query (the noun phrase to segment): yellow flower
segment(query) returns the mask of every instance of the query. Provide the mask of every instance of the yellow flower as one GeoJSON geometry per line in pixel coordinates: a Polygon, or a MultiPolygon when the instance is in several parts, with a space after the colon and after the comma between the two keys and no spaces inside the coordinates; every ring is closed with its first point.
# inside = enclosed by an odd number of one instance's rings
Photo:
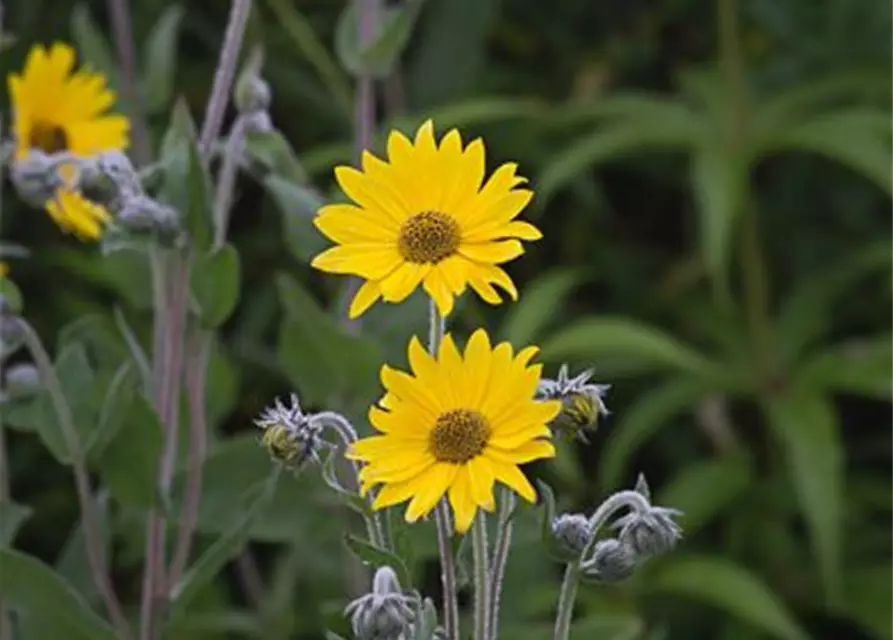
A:
{"type": "Polygon", "coordinates": [[[335,176],[342,189],[356,204],[330,204],[321,209],[314,224],[337,245],[316,256],[311,265],[326,272],[357,275],[366,280],[351,303],[350,316],[356,318],[380,298],[390,302],[401,302],[421,284],[444,316],[452,310],[455,296],[462,294],[468,285],[491,305],[502,301],[493,284],[500,286],[515,300],[518,292],[509,276],[498,265],[520,256],[525,251],[520,241],[541,239],[541,232],[529,223],[514,220],[532,199],[532,190],[516,188],[527,180],[516,175],[517,164],[502,164],[485,183],[485,144],[478,138],[464,148],[458,130],[450,130],[437,146],[431,120],[420,126],[413,143],[396,130],[389,135],[386,162],[365,151],[362,157],[362,171],[344,166],[335,168],[335,176]]]}
{"type": "MultiPolygon", "coordinates": [[[[82,70],[74,71],[75,52],[68,44],[56,43],[48,49],[36,44],[30,51],[22,74],[9,74],[8,83],[13,111],[16,159],[23,159],[33,147],[51,153],[66,151],[78,157],[87,157],[109,150],[123,150],[128,146],[130,123],[125,116],[106,113],[115,101],[115,93],[108,89],[103,75],[82,70]]],[[[60,226],[73,231],[84,238],[100,238],[103,224],[110,216],[103,208],[88,201],[67,186],[58,191],[55,199],[47,203],[47,210],[60,226]]],[[[62,167],[63,176],[68,182],[73,178],[74,166],[62,167]]]]}
{"type": "Polygon", "coordinates": [[[457,531],[463,533],[469,529],[478,508],[494,510],[494,481],[501,482],[532,503],[536,493],[517,465],[556,455],[547,424],[560,412],[561,402],[533,400],[543,366],[527,364],[539,349],[531,346],[514,355],[510,343],[504,342],[492,349],[485,330],[475,331],[461,356],[449,334],[444,338],[436,359],[429,355],[415,337],[408,346],[412,375],[383,366],[380,377],[387,392],[379,404],[370,409],[369,420],[381,434],[356,441],[347,456],[367,463],[359,474],[364,493],[376,485],[382,485],[373,504],[377,510],[412,499],[404,516],[410,523],[429,513],[443,496],[448,493],[457,531]]]}

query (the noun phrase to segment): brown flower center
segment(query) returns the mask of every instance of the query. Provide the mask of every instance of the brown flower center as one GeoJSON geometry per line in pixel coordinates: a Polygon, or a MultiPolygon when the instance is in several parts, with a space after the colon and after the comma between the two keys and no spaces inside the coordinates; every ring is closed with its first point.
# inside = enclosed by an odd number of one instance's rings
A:
{"type": "Polygon", "coordinates": [[[55,125],[38,122],[31,129],[29,140],[29,146],[33,148],[37,148],[49,154],[65,151],[68,147],[68,142],[65,130],[55,125]]]}
{"type": "Polygon", "coordinates": [[[490,436],[490,427],[486,418],[479,412],[466,409],[456,409],[444,413],[439,416],[430,435],[429,446],[430,451],[437,461],[458,464],[465,463],[482,453],[490,436]]]}
{"type": "Polygon", "coordinates": [[[459,225],[452,217],[437,211],[425,211],[409,218],[405,221],[400,229],[398,239],[398,248],[401,255],[406,261],[419,264],[437,263],[455,253],[459,246],[461,237],[459,225]]]}

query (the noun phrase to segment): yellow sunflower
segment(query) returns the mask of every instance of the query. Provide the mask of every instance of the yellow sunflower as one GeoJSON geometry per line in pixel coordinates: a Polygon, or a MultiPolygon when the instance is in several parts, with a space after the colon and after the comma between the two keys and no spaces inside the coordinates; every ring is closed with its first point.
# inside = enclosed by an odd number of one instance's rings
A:
{"type": "MultiPolygon", "coordinates": [[[[34,46],[29,53],[22,74],[9,74],[8,81],[13,113],[16,159],[23,159],[34,147],[50,154],[65,151],[77,156],[87,157],[109,150],[123,150],[128,146],[130,122],[123,115],[106,113],[115,101],[115,94],[107,86],[103,75],[83,70],[74,71],[75,51],[68,45],[56,42],[48,49],[40,45],[34,46]]],[[[109,215],[103,208],[90,202],[69,187],[64,187],[46,204],[49,214],[62,226],[85,238],[98,238],[109,215]]],[[[63,167],[62,173],[67,182],[73,177],[74,167],[63,167]]]]}
{"type": "Polygon", "coordinates": [[[379,405],[369,409],[370,422],[381,434],[356,441],[347,456],[366,463],[359,475],[364,494],[374,485],[382,485],[373,504],[377,510],[412,499],[404,516],[410,523],[429,513],[443,496],[448,493],[457,532],[467,532],[479,507],[492,512],[494,508],[494,482],[498,480],[532,503],[536,492],[517,465],[556,455],[547,424],[560,412],[561,402],[533,400],[543,366],[528,364],[539,349],[531,346],[515,354],[507,341],[492,348],[485,330],[473,333],[462,355],[449,335],[445,336],[436,359],[426,352],[416,337],[409,345],[409,360],[413,375],[384,366],[380,374],[386,393],[379,405]]]}
{"type": "Polygon", "coordinates": [[[353,299],[349,313],[352,318],[360,315],[380,298],[392,303],[402,301],[421,283],[444,316],[453,309],[454,297],[462,294],[468,285],[491,305],[502,301],[492,284],[496,284],[516,300],[518,292],[509,276],[498,266],[524,253],[520,240],[538,240],[542,234],[530,223],[514,220],[534,196],[530,189],[516,188],[527,180],[516,175],[516,163],[502,164],[485,183],[485,144],[479,138],[464,147],[458,130],[449,131],[437,146],[432,120],[420,127],[413,142],[396,130],[390,134],[387,146],[388,161],[384,161],[365,151],[362,157],[362,171],[344,165],[334,171],[339,185],[355,204],[334,204],[323,207],[315,219],[316,226],[337,245],[315,257],[313,266],[325,272],[356,275],[366,280],[353,299]]]}

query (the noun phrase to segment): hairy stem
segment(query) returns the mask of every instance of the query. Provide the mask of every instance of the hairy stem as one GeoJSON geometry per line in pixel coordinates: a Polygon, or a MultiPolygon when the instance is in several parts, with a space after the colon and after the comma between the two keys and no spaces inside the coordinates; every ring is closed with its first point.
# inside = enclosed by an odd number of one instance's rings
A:
{"type": "Polygon", "coordinates": [[[48,393],[69,453],[83,526],[88,563],[95,584],[105,605],[110,619],[119,638],[130,639],[131,633],[119,600],[114,590],[103,551],[97,516],[94,510],[91,487],[85,457],[69,405],[51,361],[38,335],[26,321],[20,318],[13,320],[4,318],[5,322],[17,321],[24,341],[42,378],[43,384],[48,393]]]}
{"type": "Polygon", "coordinates": [[[151,154],[149,132],[137,87],[137,75],[132,24],[128,0],[106,0],[111,23],[120,72],[121,88],[131,122],[133,151],[134,159],[139,166],[150,162],[151,154]]]}
{"type": "MultiPolygon", "coordinates": [[[[453,528],[447,501],[444,497],[435,508],[435,519],[438,547],[441,565],[441,578],[443,594],[443,617],[447,640],[459,640],[459,626],[458,595],[456,565],[452,547],[452,536],[453,528]]],[[[439,313],[433,299],[429,302],[429,352],[436,357],[445,333],[445,319],[439,313]]]]}
{"type": "Polygon", "coordinates": [[[490,587],[489,583],[490,573],[488,565],[489,553],[487,538],[487,519],[484,510],[479,510],[472,524],[472,539],[473,549],[475,602],[474,615],[475,640],[490,640],[490,587]]]}
{"type": "Polygon", "coordinates": [[[503,583],[511,542],[513,530],[513,513],[517,503],[517,499],[514,492],[502,486],[500,490],[501,497],[497,528],[497,537],[494,546],[492,567],[490,573],[490,638],[494,640],[498,639],[499,610],[503,583]]]}
{"type": "MultiPolygon", "coordinates": [[[[8,460],[6,452],[5,433],[2,424],[0,424],[0,506],[10,500],[9,477],[8,460]]],[[[12,631],[7,608],[4,600],[0,597],[0,640],[12,640],[12,631]]]]}
{"type": "Polygon", "coordinates": [[[609,521],[618,510],[628,508],[642,512],[647,511],[650,507],[648,500],[642,495],[635,491],[622,491],[612,495],[601,504],[589,519],[589,538],[578,559],[567,564],[559,597],[554,634],[554,640],[565,640],[569,638],[574,605],[582,564],[592,552],[597,542],[597,535],[602,526],[609,521]]]}

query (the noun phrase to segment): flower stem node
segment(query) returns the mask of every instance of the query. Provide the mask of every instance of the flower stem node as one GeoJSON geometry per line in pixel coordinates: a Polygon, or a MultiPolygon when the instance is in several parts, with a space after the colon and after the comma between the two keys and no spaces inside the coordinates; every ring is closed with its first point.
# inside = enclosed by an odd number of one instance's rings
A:
{"type": "Polygon", "coordinates": [[[633,511],[618,519],[613,526],[620,531],[619,538],[632,549],[638,556],[649,557],[660,555],[670,551],[674,548],[681,537],[681,528],[672,518],[682,513],[675,509],[659,507],[652,507],[644,512],[633,511]]]}
{"type": "Polygon", "coordinates": [[[277,398],[273,407],[266,408],[259,418],[255,420],[255,424],[264,430],[261,442],[273,459],[289,469],[300,470],[309,463],[320,463],[319,453],[326,444],[322,438],[322,427],[312,420],[312,416],[303,413],[297,394],[291,394],[291,406],[286,406],[277,398]]]}
{"type": "Polygon", "coordinates": [[[354,635],[357,640],[371,640],[396,639],[408,637],[416,617],[417,599],[403,592],[395,573],[389,566],[382,566],[375,573],[372,592],[364,595],[351,602],[345,609],[345,614],[349,616],[354,635]]]}
{"type": "Polygon", "coordinates": [[[57,169],[57,164],[53,156],[37,149],[30,151],[25,157],[14,162],[10,174],[11,180],[20,198],[31,206],[40,207],[53,198],[56,191],[65,184],[57,169]]]}
{"type": "Polygon", "coordinates": [[[584,514],[561,514],[553,520],[551,527],[553,537],[556,543],[555,551],[562,556],[561,560],[567,562],[577,561],[590,539],[590,529],[588,519],[584,514]]]}
{"type": "Polygon", "coordinates": [[[543,379],[538,386],[538,396],[545,400],[561,400],[562,410],[550,424],[554,433],[567,435],[588,445],[587,431],[594,432],[597,428],[600,416],[607,416],[609,412],[602,398],[611,385],[595,384],[589,382],[594,370],[587,370],[572,378],[569,377],[567,364],[562,364],[556,380],[543,379]]]}
{"type": "Polygon", "coordinates": [[[634,550],[627,544],[621,540],[610,538],[596,543],[592,557],[582,565],[584,575],[589,578],[608,583],[614,583],[622,581],[631,576],[638,564],[638,558],[634,550]]]}

